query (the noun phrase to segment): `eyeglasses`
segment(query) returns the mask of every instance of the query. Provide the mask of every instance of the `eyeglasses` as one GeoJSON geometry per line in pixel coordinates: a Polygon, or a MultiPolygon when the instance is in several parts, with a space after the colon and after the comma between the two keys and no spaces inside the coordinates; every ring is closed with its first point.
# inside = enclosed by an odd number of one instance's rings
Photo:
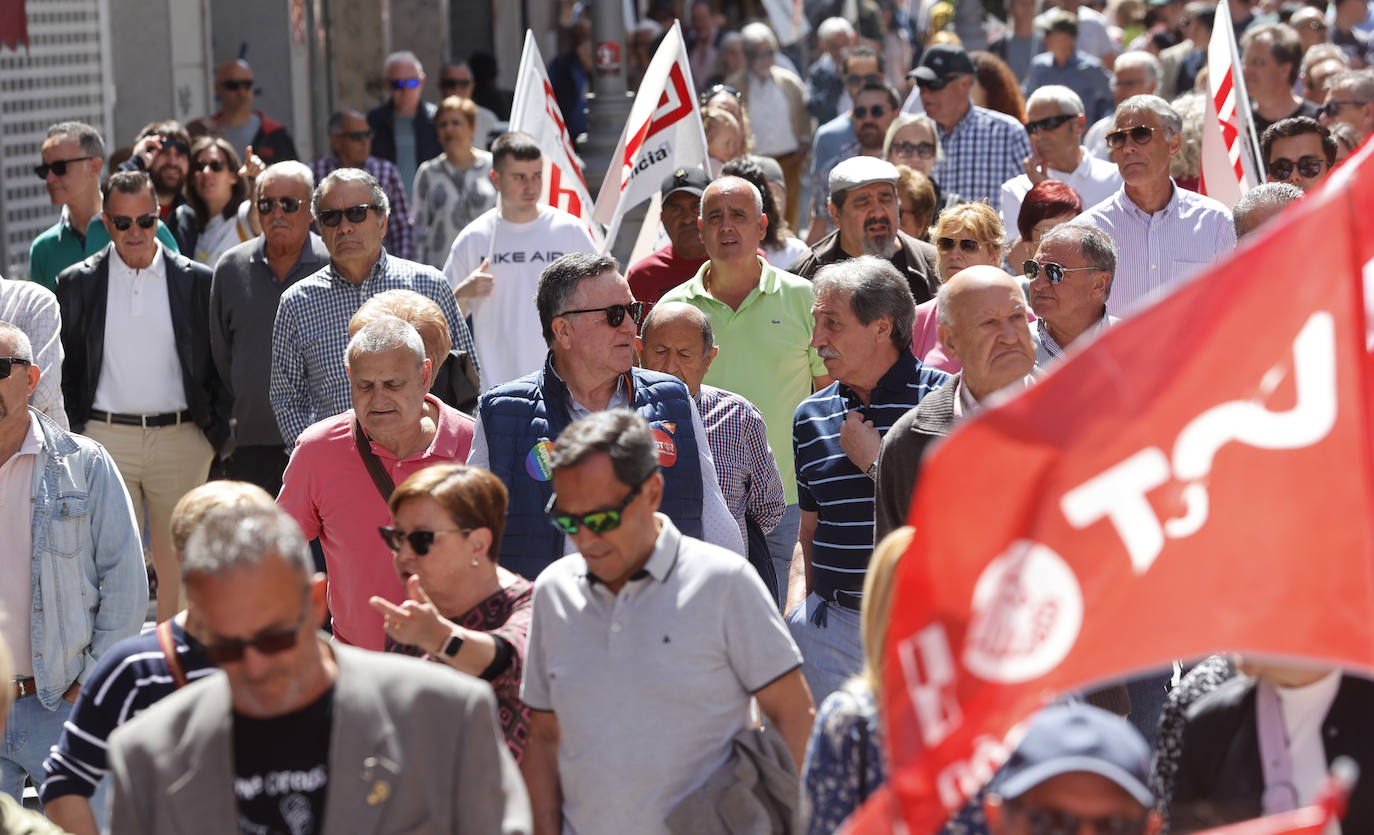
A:
{"type": "Polygon", "coordinates": [[[1026,831],[1031,835],[1077,835],[1085,825],[1097,835],[1138,835],[1145,831],[1148,820],[1148,814],[1137,817],[1130,817],[1123,815],[1112,815],[1094,818],[1082,817],[1062,810],[1032,807],[1026,808],[1009,801],[1006,805],[1009,814],[1022,816],[1026,823],[1026,831]]]}
{"type": "Polygon", "coordinates": [[[941,91],[954,81],[962,77],[962,75],[954,75],[932,80],[928,80],[917,77],[917,84],[920,89],[935,92],[941,91]]]}
{"type": "Polygon", "coordinates": [[[1046,118],[1029,122],[1026,124],[1025,129],[1028,135],[1033,136],[1042,131],[1051,131],[1056,130],[1076,118],[1076,114],[1062,114],[1046,118]]]}
{"type": "Polygon", "coordinates": [[[861,120],[869,118],[877,119],[882,117],[889,109],[883,105],[874,105],[870,107],[860,106],[855,106],[852,111],[854,119],[861,120]]]}
{"type": "Polygon", "coordinates": [[[412,551],[419,556],[426,556],[438,537],[450,533],[469,533],[471,529],[462,528],[431,531],[419,530],[407,532],[394,527],[384,526],[378,528],[379,534],[389,549],[395,554],[399,554],[403,543],[408,543],[412,551]]]}
{"type": "Polygon", "coordinates": [[[461,89],[471,88],[474,84],[474,80],[470,78],[466,79],[456,79],[449,78],[440,80],[440,86],[442,90],[461,89]]]}
{"type": "Polygon", "coordinates": [[[1057,285],[1063,281],[1065,273],[1069,272],[1086,270],[1099,271],[1103,269],[1095,266],[1079,267],[1066,267],[1054,262],[1040,262],[1033,260],[1025,260],[1022,266],[1024,275],[1029,279],[1034,280],[1039,274],[1042,268],[1050,284],[1057,285]]]}
{"type": "Polygon", "coordinates": [[[334,136],[340,137],[346,140],[357,142],[368,140],[373,136],[373,132],[369,129],[360,131],[342,132],[335,133],[334,136]]]}
{"type": "Polygon", "coordinates": [[[557,508],[557,494],[552,495],[545,509],[545,513],[555,528],[567,535],[576,534],[581,526],[586,526],[591,532],[601,534],[611,532],[620,526],[623,512],[639,494],[648,476],[633,488],[629,493],[617,506],[580,515],[569,514],[557,508]]]}
{"type": "Polygon", "coordinates": [[[1110,149],[1120,149],[1124,146],[1128,138],[1137,145],[1144,145],[1149,143],[1152,139],[1156,129],[1145,126],[1136,126],[1128,128],[1116,130],[1106,133],[1105,140],[1110,149]]]}
{"type": "Polygon", "coordinates": [[[918,156],[922,159],[931,159],[935,157],[937,152],[936,144],[929,142],[922,142],[914,143],[907,141],[893,142],[891,150],[899,156],[907,157],[918,156]]]}
{"type": "Polygon", "coordinates": [[[858,88],[867,84],[881,84],[884,80],[882,75],[878,73],[871,73],[867,74],[849,74],[844,77],[843,82],[846,87],[851,88],[858,88]]]}
{"type": "Polygon", "coordinates": [[[369,211],[381,212],[381,206],[374,204],[360,204],[342,209],[324,209],[319,211],[317,217],[321,224],[329,228],[337,227],[345,216],[352,223],[362,223],[367,217],[369,211]]]}
{"type": "Polygon", "coordinates": [[[249,640],[235,639],[223,639],[203,645],[205,657],[213,664],[217,666],[241,661],[247,649],[251,648],[263,655],[276,655],[292,648],[297,644],[301,628],[311,616],[311,607],[307,596],[302,617],[294,626],[261,634],[249,640]]]}
{"type": "Polygon", "coordinates": [[[739,90],[729,85],[723,84],[715,84],[701,94],[700,103],[704,105],[710,100],[722,92],[727,93],[737,100],[742,100],[742,95],[739,90]]]}
{"type": "Polygon", "coordinates": [[[231,91],[248,91],[252,89],[254,85],[254,79],[229,79],[221,82],[221,86],[224,90],[231,91]]]}
{"type": "Polygon", "coordinates": [[[1271,178],[1278,180],[1288,180],[1295,169],[1303,178],[1314,178],[1321,174],[1324,168],[1325,159],[1314,155],[1306,155],[1299,158],[1296,162],[1286,158],[1279,158],[1269,161],[1268,168],[1271,178]]]}
{"type": "Polygon", "coordinates": [[[192,166],[195,171],[203,172],[208,170],[217,173],[221,172],[225,169],[226,165],[223,161],[214,160],[197,163],[192,166]]]}
{"type": "Polygon", "coordinates": [[[286,196],[278,198],[260,198],[256,204],[258,211],[260,215],[269,215],[273,213],[275,207],[279,205],[285,214],[295,214],[301,207],[302,201],[296,197],[286,196]]]}
{"type": "Polygon", "coordinates": [[[557,314],[555,318],[564,317],[574,314],[605,312],[607,324],[613,328],[620,326],[628,313],[635,325],[640,325],[643,319],[645,305],[641,302],[632,302],[628,304],[616,304],[602,308],[570,310],[557,314]]]}
{"type": "Polygon", "coordinates": [[[4,357],[0,359],[0,380],[6,379],[11,375],[14,364],[21,364],[25,366],[30,366],[33,364],[28,360],[15,357],[4,357]]]}
{"type": "Polygon", "coordinates": [[[411,89],[419,88],[421,81],[417,76],[412,78],[394,79],[388,79],[387,84],[392,90],[411,89]]]}
{"type": "Polygon", "coordinates": [[[164,136],[160,137],[161,145],[158,153],[169,151],[175,151],[184,156],[189,155],[189,145],[185,142],[173,137],[168,137],[164,136]]]}
{"type": "Polygon", "coordinates": [[[133,223],[137,222],[138,226],[145,230],[151,229],[157,224],[159,217],[157,212],[152,212],[135,218],[127,216],[107,216],[117,231],[123,232],[129,230],[133,223]]]}
{"type": "Polygon", "coordinates": [[[33,168],[38,177],[45,180],[50,170],[57,176],[65,176],[69,164],[96,158],[93,156],[83,156],[83,157],[64,159],[38,165],[33,168]]]}
{"type": "Polygon", "coordinates": [[[953,250],[956,246],[965,253],[970,254],[978,253],[982,246],[981,242],[973,239],[963,238],[957,239],[950,237],[939,237],[937,243],[939,249],[943,252],[948,252],[953,250]]]}
{"type": "MultiPolygon", "coordinates": [[[[1367,103],[1353,100],[1334,100],[1322,106],[1319,110],[1319,115],[1329,118],[1333,118],[1338,115],[1341,107],[1346,106],[1361,106],[1367,103]]],[[[59,175],[63,172],[58,171],[59,175]]]]}

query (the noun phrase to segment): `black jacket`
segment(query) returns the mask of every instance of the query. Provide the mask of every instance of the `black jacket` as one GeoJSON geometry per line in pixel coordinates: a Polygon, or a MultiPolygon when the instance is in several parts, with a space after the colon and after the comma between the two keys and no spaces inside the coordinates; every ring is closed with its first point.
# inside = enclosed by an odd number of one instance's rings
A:
{"type": "MultiPolygon", "coordinates": [[[[212,272],[208,267],[163,249],[168,295],[176,347],[188,408],[194,420],[217,452],[222,451],[229,436],[232,395],[217,371],[212,358],[209,337],[209,300],[212,272]]],[[[61,336],[64,352],[62,388],[72,432],[84,432],[102,369],[110,259],[116,257],[111,243],[102,251],[64,270],[57,278],[57,291],[62,321],[61,336]]]]}
{"type": "MultiPolygon", "coordinates": [[[[935,247],[930,244],[912,237],[899,230],[897,234],[898,250],[888,259],[906,279],[916,304],[920,304],[933,298],[940,284],[935,247]]],[[[823,266],[851,259],[839,245],[839,231],[835,230],[817,242],[808,253],[802,256],[789,271],[809,280],[814,280],[816,272],[823,266]]]]}
{"type": "MultiPolygon", "coordinates": [[[[365,117],[373,133],[370,155],[396,163],[396,143],[394,129],[394,107],[390,101],[369,111],[365,117]]],[[[434,120],[438,108],[435,104],[422,101],[413,118],[413,127],[416,144],[416,166],[443,153],[443,149],[438,140],[434,120]]]]}

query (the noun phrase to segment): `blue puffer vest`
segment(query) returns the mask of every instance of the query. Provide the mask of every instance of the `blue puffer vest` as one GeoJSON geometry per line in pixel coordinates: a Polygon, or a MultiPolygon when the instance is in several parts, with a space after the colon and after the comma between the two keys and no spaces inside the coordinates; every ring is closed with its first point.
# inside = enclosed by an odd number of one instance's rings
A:
{"type": "MultiPolygon", "coordinates": [[[[489,452],[489,467],[509,490],[509,506],[499,559],[501,565],[531,580],[563,554],[563,537],[546,518],[543,512],[552,493],[547,447],[569,423],[569,391],[547,359],[543,370],[493,388],[480,397],[478,409],[489,452]]],[[[703,485],[689,397],[685,386],[674,377],[633,367],[629,374],[631,407],[649,422],[660,445],[660,461],[666,484],[660,510],[671,518],[682,533],[699,538],[702,534],[703,485]],[[675,449],[675,459],[669,467],[664,452],[665,441],[675,449]]]]}

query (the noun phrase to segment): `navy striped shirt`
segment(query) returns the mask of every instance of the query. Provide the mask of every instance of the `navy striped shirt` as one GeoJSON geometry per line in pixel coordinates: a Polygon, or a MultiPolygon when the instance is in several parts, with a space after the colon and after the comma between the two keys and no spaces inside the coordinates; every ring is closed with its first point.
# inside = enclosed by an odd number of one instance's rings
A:
{"type": "Polygon", "coordinates": [[[840,429],[849,411],[858,410],[882,435],[922,398],[949,380],[951,375],[923,364],[905,350],[870,393],[870,404],[864,407],[854,392],[838,381],[805,399],[798,407],[794,421],[793,441],[800,509],[819,514],[812,545],[812,590],[824,599],[856,608],[860,599],[864,577],[873,546],[874,482],[849,459],[840,446],[840,429]]]}

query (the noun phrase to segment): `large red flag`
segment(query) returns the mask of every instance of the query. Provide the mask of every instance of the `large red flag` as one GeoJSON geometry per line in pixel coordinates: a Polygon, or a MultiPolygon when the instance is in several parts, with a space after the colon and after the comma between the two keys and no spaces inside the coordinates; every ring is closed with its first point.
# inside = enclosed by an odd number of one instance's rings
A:
{"type": "Polygon", "coordinates": [[[892,791],[910,832],[932,832],[992,775],[1018,737],[1017,725],[1053,695],[1183,658],[1224,650],[1313,659],[1348,667],[1374,669],[1374,479],[1369,412],[1373,363],[1368,353],[1361,274],[1374,254],[1374,164],[1367,146],[1320,190],[1287,211],[1257,243],[1115,328],[1017,398],[964,424],[925,464],[911,512],[917,536],[897,575],[884,686],[892,791]]]}

